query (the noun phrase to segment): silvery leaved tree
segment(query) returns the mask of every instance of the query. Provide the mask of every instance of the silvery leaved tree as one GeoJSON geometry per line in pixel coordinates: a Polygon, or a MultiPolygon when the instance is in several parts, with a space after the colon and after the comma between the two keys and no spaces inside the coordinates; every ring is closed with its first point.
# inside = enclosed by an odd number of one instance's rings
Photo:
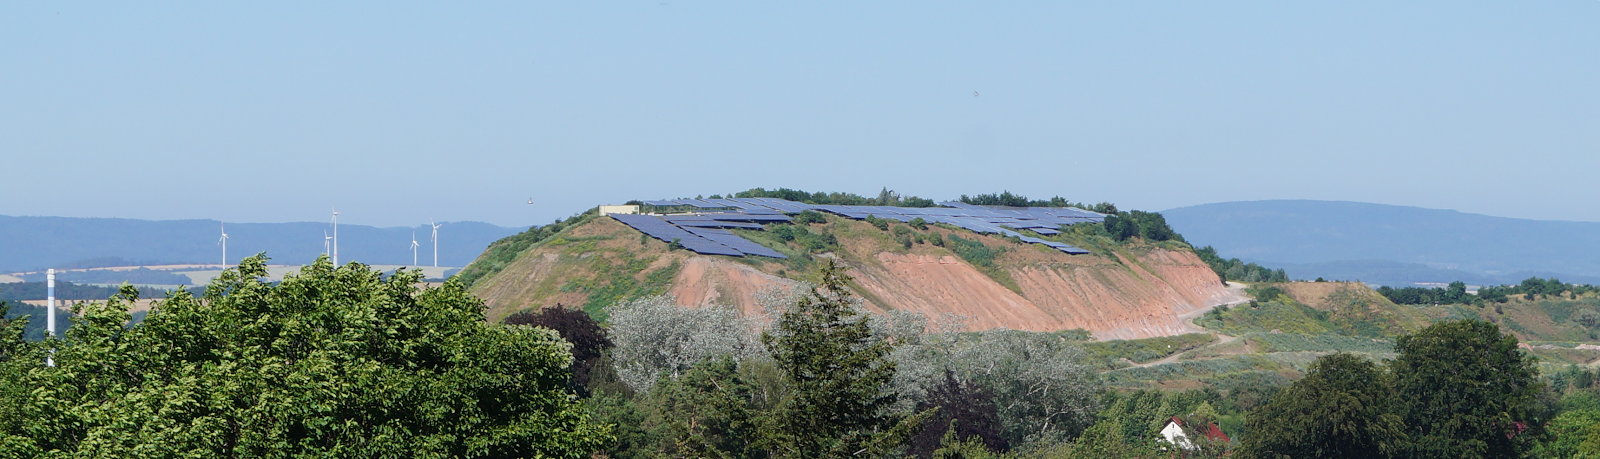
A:
{"type": "Polygon", "coordinates": [[[1084,352],[1078,342],[1058,334],[997,329],[976,333],[934,333],[896,349],[894,356],[899,371],[895,379],[896,388],[908,397],[907,403],[920,403],[926,399],[926,388],[936,383],[947,370],[957,379],[974,383],[988,389],[998,409],[1002,435],[1009,445],[1028,449],[1043,448],[1074,438],[1092,423],[1099,406],[1097,395],[1101,387],[1100,378],[1084,364],[1084,352]]]}
{"type": "Polygon", "coordinates": [[[691,308],[680,307],[672,296],[654,296],[621,303],[608,309],[609,335],[616,346],[612,351],[612,358],[619,378],[633,390],[640,393],[648,392],[663,375],[673,379],[697,363],[726,355],[741,360],[761,353],[760,343],[755,339],[755,322],[739,317],[738,311],[722,306],[691,308]]]}

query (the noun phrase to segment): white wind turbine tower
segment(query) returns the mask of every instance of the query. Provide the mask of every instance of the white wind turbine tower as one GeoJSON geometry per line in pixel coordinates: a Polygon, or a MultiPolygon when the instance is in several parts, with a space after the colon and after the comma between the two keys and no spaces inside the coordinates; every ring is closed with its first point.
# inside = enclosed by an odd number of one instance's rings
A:
{"type": "Polygon", "coordinates": [[[410,248],[413,252],[413,266],[417,266],[417,251],[420,245],[415,239],[415,234],[413,230],[413,235],[410,248]]]}
{"type": "Polygon", "coordinates": [[[333,228],[332,247],[331,261],[334,266],[339,266],[337,238],[337,218],[340,213],[334,209],[332,212],[332,224],[333,228]]]}
{"type": "Polygon", "coordinates": [[[221,247],[222,251],[222,264],[225,268],[227,264],[226,249],[226,242],[229,237],[225,231],[225,223],[221,223],[221,236],[219,239],[218,243],[221,247]]]}
{"type": "Polygon", "coordinates": [[[332,238],[328,234],[326,230],[324,232],[324,251],[325,255],[331,255],[330,242],[332,238]]]}
{"type": "Polygon", "coordinates": [[[430,218],[430,224],[432,228],[432,239],[434,258],[433,266],[438,268],[437,247],[438,249],[437,233],[437,229],[443,225],[443,223],[435,223],[433,219],[430,218]]]}

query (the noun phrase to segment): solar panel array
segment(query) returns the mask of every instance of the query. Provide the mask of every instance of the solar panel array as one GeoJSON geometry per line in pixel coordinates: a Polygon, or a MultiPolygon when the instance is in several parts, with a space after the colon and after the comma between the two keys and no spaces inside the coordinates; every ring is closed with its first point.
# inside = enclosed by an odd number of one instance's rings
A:
{"type": "Polygon", "coordinates": [[[687,249],[703,254],[740,256],[749,255],[785,258],[782,254],[725,230],[731,228],[759,230],[762,224],[789,222],[787,215],[809,210],[825,212],[857,220],[873,217],[905,222],[920,218],[930,223],[943,223],[980,233],[1015,237],[1024,242],[1043,245],[1070,254],[1086,254],[1090,252],[1067,244],[1024,235],[1016,230],[1026,230],[1041,235],[1060,234],[1060,226],[1088,222],[1103,222],[1106,215],[1075,208],[980,206],[956,202],[940,202],[941,207],[924,208],[879,206],[816,205],[771,198],[728,198],[724,199],[684,199],[645,201],[649,205],[694,207],[702,211],[690,214],[664,216],[612,214],[614,218],[666,243],[677,239],[687,249]]]}

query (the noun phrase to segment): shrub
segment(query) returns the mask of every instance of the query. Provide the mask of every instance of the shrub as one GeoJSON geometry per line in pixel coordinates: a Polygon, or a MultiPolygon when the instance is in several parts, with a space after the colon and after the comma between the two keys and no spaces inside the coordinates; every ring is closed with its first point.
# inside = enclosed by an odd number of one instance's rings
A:
{"type": "Polygon", "coordinates": [[[792,221],[797,224],[826,223],[826,218],[821,213],[810,210],[805,210],[793,217],[792,221]]]}
{"type": "Polygon", "coordinates": [[[889,220],[870,215],[866,217],[865,221],[871,224],[879,229],[884,231],[888,231],[889,227],[889,220]]]}

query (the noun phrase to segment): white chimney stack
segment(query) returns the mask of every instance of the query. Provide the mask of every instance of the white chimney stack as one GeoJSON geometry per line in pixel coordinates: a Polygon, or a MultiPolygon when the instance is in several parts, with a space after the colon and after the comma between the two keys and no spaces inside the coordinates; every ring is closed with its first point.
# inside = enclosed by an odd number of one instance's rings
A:
{"type": "Polygon", "coordinates": [[[56,334],[56,304],[54,291],[55,289],[55,269],[47,269],[47,327],[48,337],[54,337],[56,334]]]}
{"type": "MultiPolygon", "coordinates": [[[[52,338],[56,336],[56,305],[54,292],[55,286],[55,269],[47,269],[47,309],[46,313],[47,317],[47,338],[52,338]]],[[[46,362],[47,367],[54,367],[53,356],[54,348],[52,348],[46,362]]]]}

